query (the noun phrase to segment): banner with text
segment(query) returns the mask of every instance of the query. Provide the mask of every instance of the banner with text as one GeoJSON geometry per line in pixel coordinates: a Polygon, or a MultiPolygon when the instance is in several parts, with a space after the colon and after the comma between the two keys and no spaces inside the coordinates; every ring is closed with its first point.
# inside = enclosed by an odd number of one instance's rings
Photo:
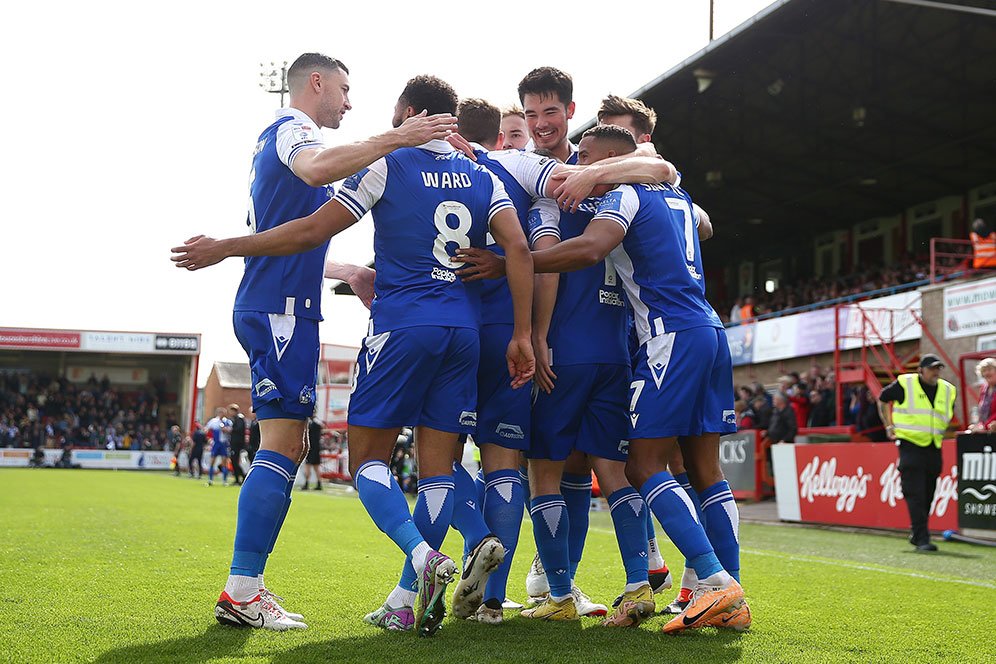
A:
{"type": "Polygon", "coordinates": [[[944,339],[962,338],[996,331],[996,277],[948,287],[943,290],[944,311],[944,339]]]}

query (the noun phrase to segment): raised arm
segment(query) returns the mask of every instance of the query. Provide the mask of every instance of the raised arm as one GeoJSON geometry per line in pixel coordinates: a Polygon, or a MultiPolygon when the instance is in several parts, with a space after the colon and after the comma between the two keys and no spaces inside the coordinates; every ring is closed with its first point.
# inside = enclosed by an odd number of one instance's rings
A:
{"type": "Polygon", "coordinates": [[[283,256],[305,252],[317,247],[330,238],[355,223],[357,218],[335,199],[326,203],[311,215],[288,222],[267,231],[246,236],[217,240],[203,236],[196,236],[188,240],[181,246],[173,248],[171,260],[180,268],[195,270],[210,266],[232,256],[283,256]]]}
{"type": "Polygon", "coordinates": [[[320,186],[341,180],[359,171],[398,148],[418,146],[431,140],[445,138],[457,129],[456,118],[449,114],[427,116],[424,111],[419,115],[411,117],[398,127],[356,143],[321,149],[305,149],[296,154],[291,164],[291,171],[310,186],[320,186]]]}

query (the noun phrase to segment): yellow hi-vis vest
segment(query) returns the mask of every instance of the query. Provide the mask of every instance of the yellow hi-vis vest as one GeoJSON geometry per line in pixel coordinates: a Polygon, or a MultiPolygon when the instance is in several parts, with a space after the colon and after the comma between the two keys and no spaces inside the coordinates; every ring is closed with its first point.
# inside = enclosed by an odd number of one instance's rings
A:
{"type": "Polygon", "coordinates": [[[933,443],[939,449],[952,416],[956,394],[955,386],[941,378],[938,382],[938,387],[933,406],[920,384],[918,374],[901,374],[896,381],[904,388],[904,399],[893,404],[892,415],[895,436],[925,448],[933,443]]]}

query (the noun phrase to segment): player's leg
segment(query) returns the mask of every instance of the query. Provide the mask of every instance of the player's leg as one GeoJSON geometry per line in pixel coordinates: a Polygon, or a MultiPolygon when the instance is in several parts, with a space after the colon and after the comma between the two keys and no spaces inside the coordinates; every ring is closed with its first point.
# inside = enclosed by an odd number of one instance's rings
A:
{"type": "MultiPolygon", "coordinates": [[[[627,475],[651,508],[667,534],[695,571],[699,582],[692,600],[684,612],[665,626],[665,632],[700,626],[719,613],[739,607],[743,596],[739,584],[723,569],[704,530],[690,498],[666,469],[679,436],[699,435],[704,427],[702,412],[712,373],[712,363],[702,359],[716,357],[718,339],[714,328],[695,328],[657,336],[640,348],[635,365],[629,408],[631,425],[627,475]]],[[[685,464],[692,465],[686,455],[685,464]]]]}
{"type": "MultiPolygon", "coordinates": [[[[698,495],[692,486],[685,467],[681,451],[681,438],[668,461],[668,469],[682,488],[688,495],[694,506],[701,522],[705,527],[705,520],[701,510],[701,506],[698,495]]],[[[676,615],[681,613],[689,603],[693,591],[697,584],[697,577],[693,567],[685,559],[679,593],[673,602],[663,609],[661,613],[676,615]]]]}
{"type": "MultiPolygon", "coordinates": [[[[487,470],[484,509],[484,518],[488,527],[500,540],[506,552],[502,564],[489,576],[484,595],[484,606],[478,620],[494,623],[499,621],[507,592],[507,582],[515,552],[517,548],[522,521],[525,494],[518,470],[520,451],[490,443],[481,446],[482,466],[487,470]]],[[[525,416],[528,420],[528,409],[525,416]]]]}
{"type": "MultiPolygon", "coordinates": [[[[568,537],[569,519],[566,504],[560,492],[560,483],[563,472],[564,460],[530,458],[529,470],[532,498],[530,509],[534,535],[540,557],[547,576],[550,589],[550,597],[537,606],[522,612],[523,617],[550,620],[576,620],[578,615],[572,594],[572,586],[570,576],[570,557],[568,537]]],[[[534,454],[536,450],[531,450],[530,455],[534,454]]]]}
{"type": "Polygon", "coordinates": [[[576,576],[577,570],[583,556],[583,551],[589,526],[592,490],[591,466],[586,455],[576,450],[566,459],[561,485],[561,494],[563,495],[570,521],[569,537],[571,576],[572,582],[576,576]]]}

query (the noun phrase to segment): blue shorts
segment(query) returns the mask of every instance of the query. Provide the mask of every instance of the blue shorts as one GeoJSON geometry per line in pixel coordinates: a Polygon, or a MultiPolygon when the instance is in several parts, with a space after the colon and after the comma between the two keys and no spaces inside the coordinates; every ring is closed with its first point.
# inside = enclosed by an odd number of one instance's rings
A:
{"type": "Polygon", "coordinates": [[[724,329],[711,327],[697,327],[654,337],[639,348],[635,363],[629,403],[630,425],[630,439],[694,436],[710,433],[732,433],[737,431],[734,408],[732,362],[724,329]]]}
{"type": "Polygon", "coordinates": [[[477,373],[480,350],[478,330],[467,328],[420,326],[384,332],[366,338],[358,356],[358,371],[349,404],[347,424],[375,428],[393,428],[405,426],[426,426],[437,430],[455,433],[473,433],[477,420],[477,373]]]}
{"type": "Polygon", "coordinates": [[[252,385],[251,392],[253,410],[259,419],[289,419],[304,420],[313,415],[315,407],[315,390],[320,349],[317,320],[287,315],[256,312],[234,312],[235,334],[249,358],[252,385]]]}
{"type": "Polygon", "coordinates": [[[526,457],[559,461],[566,459],[574,449],[596,457],[624,462],[628,455],[626,409],[631,372],[629,367],[622,365],[594,364],[554,366],[553,370],[557,377],[554,390],[550,394],[540,391],[532,408],[532,441],[526,457]]]}
{"type": "Polygon", "coordinates": [[[214,457],[221,456],[226,457],[230,456],[229,448],[227,443],[216,442],[212,444],[211,452],[211,456],[214,457]]]}
{"type": "Polygon", "coordinates": [[[506,361],[506,351],[512,336],[513,326],[508,324],[492,324],[483,326],[480,331],[480,363],[477,376],[478,396],[477,408],[478,424],[473,436],[478,445],[489,443],[516,450],[527,450],[530,444],[530,430],[531,386],[524,386],[518,389],[512,389],[506,361]]]}

